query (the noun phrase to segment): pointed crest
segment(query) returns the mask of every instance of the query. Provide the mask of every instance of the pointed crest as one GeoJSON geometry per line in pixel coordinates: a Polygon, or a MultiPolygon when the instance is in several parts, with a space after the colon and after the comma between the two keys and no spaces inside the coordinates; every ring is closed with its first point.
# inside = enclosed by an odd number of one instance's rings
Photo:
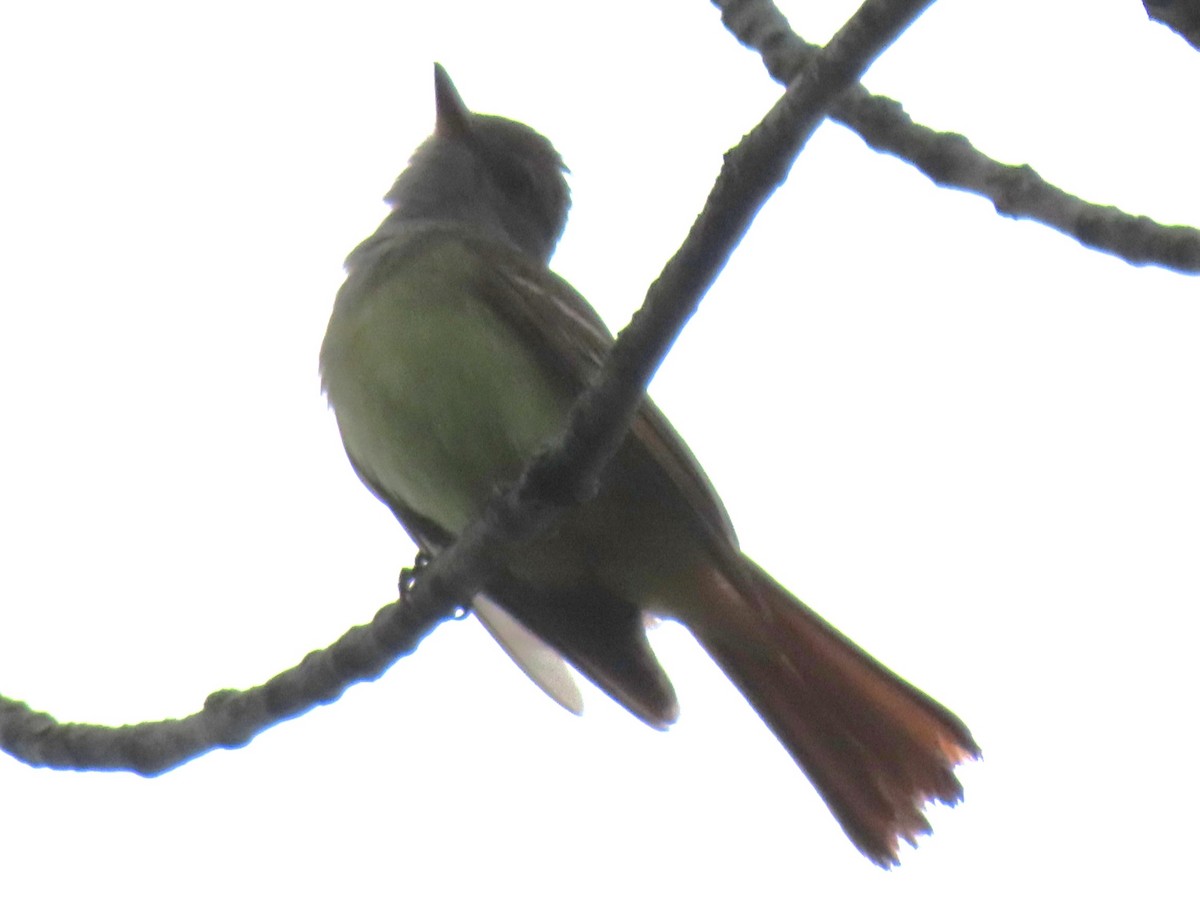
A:
{"type": "Polygon", "coordinates": [[[435,63],[435,72],[436,133],[445,137],[464,137],[470,133],[471,112],[465,105],[447,72],[439,63],[435,63]]]}

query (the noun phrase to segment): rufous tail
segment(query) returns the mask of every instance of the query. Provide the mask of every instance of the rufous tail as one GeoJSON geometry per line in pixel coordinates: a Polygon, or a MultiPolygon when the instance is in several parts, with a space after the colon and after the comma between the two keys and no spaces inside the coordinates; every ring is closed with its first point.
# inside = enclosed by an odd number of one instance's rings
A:
{"type": "Polygon", "coordinates": [[[897,863],[900,838],[915,846],[917,836],[931,830],[922,808],[931,799],[952,805],[962,798],[962,788],[952,769],[961,762],[978,757],[980,750],[959,718],[885,668],[790,594],[752,561],[746,560],[750,584],[756,596],[742,599],[758,608],[763,627],[755,641],[733,636],[733,631],[696,630],[697,638],[750,702],[809,777],[852,841],[867,857],[885,868],[897,863]]]}

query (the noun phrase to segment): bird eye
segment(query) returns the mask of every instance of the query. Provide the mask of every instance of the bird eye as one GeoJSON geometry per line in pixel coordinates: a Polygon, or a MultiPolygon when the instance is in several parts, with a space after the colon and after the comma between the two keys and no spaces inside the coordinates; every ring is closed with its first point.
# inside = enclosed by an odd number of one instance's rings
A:
{"type": "Polygon", "coordinates": [[[533,181],[526,169],[518,163],[510,161],[505,161],[494,168],[494,174],[497,185],[506,196],[515,201],[527,203],[531,201],[535,193],[533,181]]]}

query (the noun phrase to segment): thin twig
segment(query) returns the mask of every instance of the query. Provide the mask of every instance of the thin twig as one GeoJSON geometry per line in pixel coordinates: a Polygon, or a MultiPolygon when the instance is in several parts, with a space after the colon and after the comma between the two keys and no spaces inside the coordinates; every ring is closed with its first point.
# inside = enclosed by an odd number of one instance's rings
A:
{"type": "Polygon", "coordinates": [[[1194,48],[1200,51],[1200,0],[1143,0],[1143,5],[1149,17],[1160,22],[1184,38],[1194,48]]]}
{"type": "MultiPolygon", "coordinates": [[[[857,84],[840,96],[829,117],[857,132],[868,145],[912,164],[939,185],[971,192],[990,199],[1000,214],[1039,222],[1072,237],[1088,247],[1110,253],[1133,264],[1154,264],[1186,274],[1200,274],[1200,230],[1189,226],[1160,224],[1149,218],[1126,213],[1115,207],[1090,203],[1049,183],[1028,165],[1006,165],[987,157],[962,134],[936,131],[912,121],[897,101],[872,94],[857,84]]],[[[739,41],[760,54],[771,77],[787,85],[821,49],[799,38],[771,0],[712,0],[721,10],[723,22],[739,41]]]]}

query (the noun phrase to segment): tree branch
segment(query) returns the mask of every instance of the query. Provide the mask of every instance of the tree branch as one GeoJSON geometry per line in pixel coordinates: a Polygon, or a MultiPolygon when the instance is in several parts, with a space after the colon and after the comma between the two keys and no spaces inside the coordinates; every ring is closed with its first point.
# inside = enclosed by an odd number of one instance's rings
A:
{"type": "MultiPolygon", "coordinates": [[[[841,96],[831,110],[829,117],[857,132],[870,147],[909,162],[938,185],[972,192],[990,200],[1001,215],[1037,221],[1072,237],[1087,247],[1111,253],[1133,264],[1154,264],[1186,274],[1200,274],[1200,230],[1192,227],[1162,225],[1146,217],[1129,214],[1117,208],[1089,203],[1045,181],[1030,165],[1002,165],[976,149],[963,134],[940,132],[913,122],[897,101],[872,94],[857,84],[841,96]]],[[[778,81],[788,83],[821,49],[799,38],[771,0],[712,0],[722,11],[722,21],[741,43],[760,54],[769,73],[778,81]]]]}
{"type": "Polygon", "coordinates": [[[351,683],[378,677],[396,658],[411,652],[425,636],[478,593],[503,550],[542,532],[575,505],[593,496],[602,470],[621,442],[641,403],[648,381],[768,197],[779,185],[837,94],[856,82],[877,55],[907,27],[933,0],[867,0],[822,52],[813,54],[787,91],[758,126],[728,155],[712,192],[682,246],[650,288],[644,306],[616,342],[599,380],[578,399],[562,440],[535,460],[514,488],[497,497],[460,537],[408,583],[402,599],[381,609],[371,624],[353,628],[328,649],[311,653],[297,666],[252,689],[216,692],[207,699],[203,710],[186,718],[121,727],[60,723],[18,701],[0,697],[0,749],[32,765],[66,769],[127,770],[146,775],[158,774],[214,748],[242,746],[269,726],[336,699],[351,683]]]}
{"type": "Polygon", "coordinates": [[[1163,24],[1184,38],[1194,48],[1200,51],[1200,0],[1143,0],[1143,5],[1149,17],[1163,24]]]}

